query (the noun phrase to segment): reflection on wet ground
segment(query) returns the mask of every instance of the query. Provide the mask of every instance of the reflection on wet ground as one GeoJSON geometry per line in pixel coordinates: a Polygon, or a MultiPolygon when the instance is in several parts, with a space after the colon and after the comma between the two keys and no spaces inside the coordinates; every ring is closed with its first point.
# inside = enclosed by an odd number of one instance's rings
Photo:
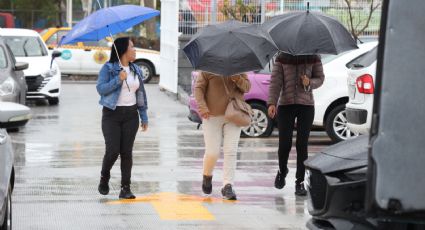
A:
{"type": "MultiPolygon", "coordinates": [[[[305,198],[297,198],[294,194],[294,169],[296,156],[293,148],[289,161],[291,168],[288,178],[288,185],[282,190],[273,189],[274,176],[277,169],[277,136],[275,132],[271,138],[245,138],[241,139],[238,157],[235,189],[240,199],[236,202],[223,202],[220,193],[222,172],[220,159],[214,174],[213,183],[214,191],[210,198],[202,197],[201,192],[203,145],[202,131],[196,129],[196,125],[187,120],[187,107],[161,92],[156,85],[147,85],[150,107],[149,111],[150,125],[148,133],[138,133],[134,149],[134,164],[132,178],[132,189],[139,199],[132,202],[117,201],[120,179],[119,160],[112,171],[110,196],[102,196],[97,193],[97,186],[104,149],[104,142],[100,127],[101,117],[101,108],[97,102],[99,98],[93,84],[64,84],[60,104],[55,106],[39,103],[30,104],[34,118],[16,133],[11,133],[14,145],[17,178],[14,193],[14,229],[280,229],[303,229],[309,217],[305,198]]],[[[314,154],[331,143],[323,132],[313,132],[310,144],[310,154],[314,154]]]]}

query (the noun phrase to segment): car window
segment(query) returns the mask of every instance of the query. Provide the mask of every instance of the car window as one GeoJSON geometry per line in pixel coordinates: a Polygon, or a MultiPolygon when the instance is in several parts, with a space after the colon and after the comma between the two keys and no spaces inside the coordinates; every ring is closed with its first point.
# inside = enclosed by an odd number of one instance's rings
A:
{"type": "Polygon", "coordinates": [[[83,42],[84,46],[88,46],[103,47],[109,47],[108,45],[108,41],[105,39],[103,39],[99,41],[89,41],[83,42]]]}
{"type": "MultiPolygon", "coordinates": [[[[64,36],[70,31],[64,30],[58,30],[56,33],[52,34],[48,40],[46,42],[47,45],[52,46],[57,46],[61,40],[63,36],[64,36]]],[[[73,44],[66,44],[69,45],[78,45],[75,43],[71,43],[73,44]]]]}
{"type": "Polygon", "coordinates": [[[378,49],[377,45],[376,47],[369,51],[357,57],[351,61],[346,64],[347,69],[348,68],[352,68],[354,67],[358,68],[362,68],[367,67],[374,63],[377,59],[377,47],[378,49]]]}
{"type": "Polygon", "coordinates": [[[4,48],[1,45],[0,48],[0,69],[8,68],[7,67],[7,60],[4,48]]]}
{"type": "Polygon", "coordinates": [[[43,56],[47,56],[48,54],[47,50],[43,44],[43,43],[39,37],[23,36],[5,36],[5,41],[12,51],[15,57],[26,57],[43,56]]]}

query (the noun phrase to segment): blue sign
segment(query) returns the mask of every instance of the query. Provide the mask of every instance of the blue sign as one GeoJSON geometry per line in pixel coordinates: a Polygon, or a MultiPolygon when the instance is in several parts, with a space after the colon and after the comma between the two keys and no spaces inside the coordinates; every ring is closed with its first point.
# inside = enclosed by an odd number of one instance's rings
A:
{"type": "Polygon", "coordinates": [[[65,60],[70,60],[72,58],[72,54],[70,50],[63,50],[62,53],[61,58],[65,60]]]}

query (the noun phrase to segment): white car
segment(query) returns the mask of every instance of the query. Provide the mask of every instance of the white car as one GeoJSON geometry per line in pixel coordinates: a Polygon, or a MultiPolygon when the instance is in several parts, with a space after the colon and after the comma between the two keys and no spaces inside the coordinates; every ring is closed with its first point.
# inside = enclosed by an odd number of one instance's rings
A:
{"type": "MultiPolygon", "coordinates": [[[[60,67],[63,74],[76,75],[98,75],[99,72],[104,63],[108,61],[110,55],[112,43],[109,37],[98,41],[94,41],[78,42],[74,44],[64,45],[58,48],[57,46],[63,36],[69,32],[70,28],[50,28],[41,32],[43,40],[45,41],[49,49],[54,49],[62,52],[62,57],[57,59],[58,64],[60,67]]],[[[138,65],[142,69],[144,82],[146,83],[150,81],[154,75],[160,75],[160,55],[158,51],[138,48],[136,48],[136,59],[134,63],[138,65]]]]}
{"type": "Polygon", "coordinates": [[[355,58],[367,52],[377,46],[378,42],[368,42],[359,45],[359,49],[349,51],[336,55],[326,55],[322,57],[322,61],[324,70],[325,78],[323,85],[319,88],[313,91],[315,102],[315,115],[313,123],[314,126],[325,127],[327,133],[333,141],[341,141],[356,135],[350,131],[346,124],[345,104],[348,102],[348,91],[346,86],[347,78],[347,69],[346,64],[355,58]]]}
{"type": "Polygon", "coordinates": [[[347,66],[349,69],[347,82],[349,93],[349,101],[346,106],[347,125],[351,131],[357,134],[368,134],[370,130],[372,117],[372,112],[374,97],[375,87],[374,83],[375,81],[377,57],[377,48],[375,48],[370,51],[348,63],[347,66]]]}
{"type": "Polygon", "coordinates": [[[53,59],[61,54],[57,52],[50,53],[48,50],[46,45],[40,36],[36,31],[25,29],[0,29],[0,36],[2,36],[8,46],[11,50],[18,62],[25,62],[29,64],[28,69],[24,70],[24,74],[28,88],[26,99],[47,99],[50,105],[55,105],[59,103],[59,99],[61,88],[61,72],[56,63],[53,59]]]}

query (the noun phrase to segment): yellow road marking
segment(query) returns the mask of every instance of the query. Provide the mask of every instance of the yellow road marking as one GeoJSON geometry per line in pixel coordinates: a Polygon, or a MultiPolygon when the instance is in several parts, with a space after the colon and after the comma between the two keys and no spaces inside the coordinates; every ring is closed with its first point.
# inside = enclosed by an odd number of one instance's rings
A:
{"type": "Polygon", "coordinates": [[[122,200],[110,201],[106,204],[125,204],[134,203],[147,202],[151,203],[159,215],[162,220],[205,220],[210,221],[215,219],[214,215],[207,210],[201,203],[221,203],[226,202],[234,203],[234,201],[225,201],[216,198],[195,196],[168,192],[164,192],[147,196],[138,197],[132,200],[122,200]]]}

